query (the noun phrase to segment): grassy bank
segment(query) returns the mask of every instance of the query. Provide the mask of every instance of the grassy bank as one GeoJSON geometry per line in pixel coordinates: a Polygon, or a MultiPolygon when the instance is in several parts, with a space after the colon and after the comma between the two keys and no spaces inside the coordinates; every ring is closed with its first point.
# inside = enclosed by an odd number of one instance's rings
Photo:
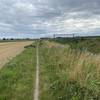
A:
{"type": "Polygon", "coordinates": [[[86,37],[88,38],[84,37],[82,38],[75,38],[73,39],[61,38],[53,40],[54,41],[55,41],[62,44],[69,44],[72,49],[75,49],[84,50],[82,51],[87,50],[90,52],[95,53],[100,53],[100,37],[88,37],[90,38],[86,37]]]}
{"type": "Polygon", "coordinates": [[[0,100],[32,100],[33,92],[33,87],[35,71],[36,59],[36,50],[35,48],[31,46],[32,47],[27,47],[21,54],[14,58],[14,59],[4,66],[2,70],[0,70],[0,100]]]}
{"type": "Polygon", "coordinates": [[[59,44],[51,42],[42,42],[40,48],[40,58],[41,64],[40,77],[41,81],[40,86],[40,100],[99,100],[100,98],[100,55],[95,55],[89,52],[84,50],[79,52],[79,50],[73,49],[66,45],[66,46],[59,44]]]}

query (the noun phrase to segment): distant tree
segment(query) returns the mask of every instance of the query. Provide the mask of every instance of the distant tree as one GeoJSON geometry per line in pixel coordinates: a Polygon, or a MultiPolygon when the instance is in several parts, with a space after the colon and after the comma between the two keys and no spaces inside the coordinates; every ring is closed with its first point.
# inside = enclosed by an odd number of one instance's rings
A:
{"type": "Polygon", "coordinates": [[[83,37],[81,37],[81,41],[85,40],[85,38],[83,37]]]}
{"type": "Polygon", "coordinates": [[[6,38],[3,38],[3,40],[6,40],[6,38]]]}
{"type": "Polygon", "coordinates": [[[26,40],[30,40],[30,38],[26,38],[26,40]]]}
{"type": "Polygon", "coordinates": [[[10,40],[14,40],[12,37],[10,40]]]}

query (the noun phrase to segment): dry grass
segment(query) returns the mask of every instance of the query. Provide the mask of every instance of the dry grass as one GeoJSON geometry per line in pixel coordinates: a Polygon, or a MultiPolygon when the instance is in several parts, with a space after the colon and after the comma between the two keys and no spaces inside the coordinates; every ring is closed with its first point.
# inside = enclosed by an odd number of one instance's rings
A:
{"type": "MultiPolygon", "coordinates": [[[[58,44],[53,42],[46,42],[48,41],[44,42],[41,48],[42,55],[44,60],[44,62],[42,74],[42,76],[44,72],[44,76],[42,80],[43,81],[44,81],[43,86],[42,86],[46,92],[44,95],[45,95],[49,96],[46,93],[52,94],[51,98],[46,98],[47,99],[51,100],[64,100],[67,98],[68,100],[89,100],[93,99],[95,96],[96,99],[94,100],[98,100],[98,98],[100,99],[100,97],[97,97],[96,97],[100,92],[100,54],[96,55],[97,54],[93,54],[87,51],[72,50],[69,46],[65,45],[58,44]],[[80,94],[83,90],[81,88],[85,87],[85,96],[80,94]],[[70,93],[71,88],[72,89],[74,89],[72,92],[74,93],[70,93]],[[70,98],[68,99],[68,98],[68,92],[70,96],[70,98]],[[79,98],[77,99],[71,99],[72,97],[75,98],[79,98]],[[75,85],[68,85],[69,83],[75,85]],[[60,97],[63,99],[58,99],[58,97],[60,97]],[[71,98],[71,94],[73,94],[72,96],[71,98]],[[76,84],[77,82],[78,86],[76,84]],[[49,90],[48,88],[49,86],[49,90]],[[73,83],[70,83],[71,82],[73,83]],[[79,89],[80,88],[80,91],[79,89]],[[46,89],[48,90],[45,90],[46,89]],[[91,91],[93,92],[90,92],[91,91]],[[82,96],[79,96],[80,95],[82,96]],[[84,96],[84,99],[83,98],[84,96]]],[[[45,98],[42,99],[44,100],[46,99],[45,98]]]]}

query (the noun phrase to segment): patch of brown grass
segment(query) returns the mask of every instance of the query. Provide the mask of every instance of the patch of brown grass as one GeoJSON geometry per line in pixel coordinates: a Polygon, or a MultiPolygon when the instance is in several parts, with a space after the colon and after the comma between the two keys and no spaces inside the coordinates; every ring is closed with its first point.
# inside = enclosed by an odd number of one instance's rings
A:
{"type": "MultiPolygon", "coordinates": [[[[97,56],[95,53],[95,55],[87,51],[82,51],[84,52],[80,51],[73,50],[67,45],[62,45],[57,43],[46,41],[45,40],[45,44],[50,50],[54,50],[53,53],[53,55],[51,54],[52,57],[50,58],[56,61],[57,69],[59,71],[59,75],[64,74],[62,73],[66,73],[66,77],[69,78],[66,80],[71,80],[76,81],[82,86],[86,86],[90,85],[91,88],[93,84],[94,85],[98,83],[99,80],[100,83],[100,57],[99,53],[97,56]],[[96,81],[97,83],[95,83],[96,81]]],[[[49,52],[50,54],[50,51],[49,52]]]]}

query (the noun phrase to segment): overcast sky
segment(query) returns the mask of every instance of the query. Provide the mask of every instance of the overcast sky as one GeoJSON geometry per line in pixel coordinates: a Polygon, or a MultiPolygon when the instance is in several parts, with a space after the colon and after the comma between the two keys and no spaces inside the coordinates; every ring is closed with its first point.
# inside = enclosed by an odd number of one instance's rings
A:
{"type": "Polygon", "coordinates": [[[86,35],[95,35],[100,33],[100,0],[0,0],[0,37],[34,37],[47,36],[51,35],[55,33],[67,33],[65,34],[76,33],[86,35]]]}

